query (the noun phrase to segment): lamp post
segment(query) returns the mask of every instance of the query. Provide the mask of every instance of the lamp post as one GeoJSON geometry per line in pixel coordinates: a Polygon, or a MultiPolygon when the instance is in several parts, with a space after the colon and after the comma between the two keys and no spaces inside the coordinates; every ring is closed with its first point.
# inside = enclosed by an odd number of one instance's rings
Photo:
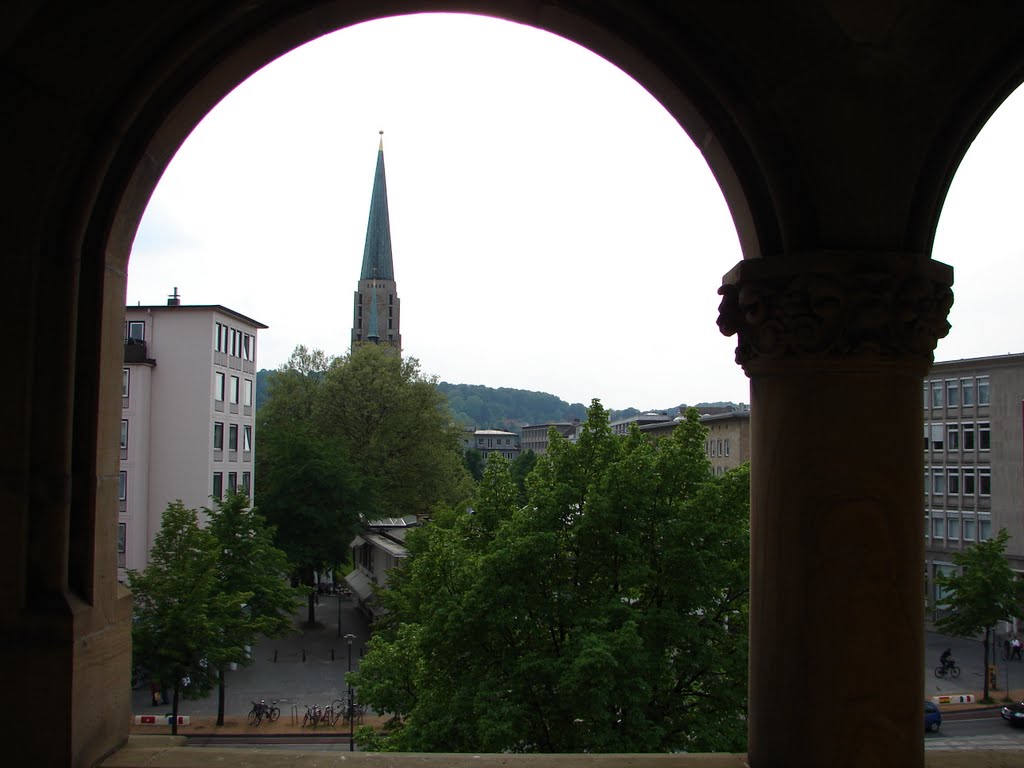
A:
{"type": "Polygon", "coordinates": [[[337,635],[340,639],[341,635],[341,593],[340,589],[336,589],[338,612],[338,624],[337,635]]]}
{"type": "MultiPolygon", "coordinates": [[[[350,751],[354,751],[354,717],[353,694],[351,683],[347,674],[346,681],[348,685],[347,700],[347,713],[350,729],[349,735],[350,751]]],[[[348,673],[352,672],[352,642],[355,637],[353,633],[349,633],[344,636],[347,642],[348,654],[348,673]]]]}

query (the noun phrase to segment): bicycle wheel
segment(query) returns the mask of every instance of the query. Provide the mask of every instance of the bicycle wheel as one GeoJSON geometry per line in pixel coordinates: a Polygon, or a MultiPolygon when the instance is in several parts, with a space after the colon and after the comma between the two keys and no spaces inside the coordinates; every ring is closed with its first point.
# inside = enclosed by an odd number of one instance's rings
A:
{"type": "Polygon", "coordinates": [[[944,677],[945,673],[945,668],[942,666],[937,666],[934,671],[934,675],[938,678],[944,677]]]}
{"type": "Polygon", "coordinates": [[[301,727],[306,727],[311,721],[311,716],[309,711],[308,710],[304,717],[301,727]]]}
{"type": "Polygon", "coordinates": [[[958,678],[961,670],[958,666],[953,666],[950,670],[950,674],[953,679],[958,678]]]}
{"type": "Polygon", "coordinates": [[[269,711],[268,717],[271,722],[276,722],[280,716],[280,708],[276,706],[272,706],[269,711]]]}
{"type": "Polygon", "coordinates": [[[255,710],[251,710],[248,715],[248,721],[249,725],[254,725],[258,724],[258,712],[255,710]]]}

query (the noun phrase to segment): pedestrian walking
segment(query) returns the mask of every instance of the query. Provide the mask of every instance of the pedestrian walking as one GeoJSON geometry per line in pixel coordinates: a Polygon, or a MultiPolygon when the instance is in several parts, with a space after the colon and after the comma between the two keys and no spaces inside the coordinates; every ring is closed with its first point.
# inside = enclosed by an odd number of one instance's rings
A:
{"type": "Polygon", "coordinates": [[[1011,660],[1015,659],[1021,662],[1022,658],[1022,643],[1020,638],[1015,634],[1011,642],[1011,651],[1010,658],[1011,660]]]}

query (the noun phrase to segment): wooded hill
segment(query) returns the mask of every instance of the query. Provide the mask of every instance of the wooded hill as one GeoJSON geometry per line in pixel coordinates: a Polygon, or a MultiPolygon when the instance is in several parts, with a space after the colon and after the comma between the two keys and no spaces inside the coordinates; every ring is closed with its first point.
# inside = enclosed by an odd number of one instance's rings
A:
{"type": "MultiPolygon", "coordinates": [[[[575,419],[585,420],[587,404],[570,403],[549,393],[502,387],[498,388],[468,384],[454,384],[441,381],[437,388],[446,395],[455,420],[468,427],[502,429],[519,433],[524,425],[551,422],[571,422],[575,419]]],[[[257,409],[265,401],[267,377],[271,371],[263,368],[257,373],[256,390],[257,409]]],[[[638,408],[609,411],[611,422],[642,413],[638,408]]],[[[676,415],[682,403],[655,410],[667,413],[670,419],[676,415]]],[[[724,402],[698,404],[708,406],[731,406],[735,404],[724,402]]]]}

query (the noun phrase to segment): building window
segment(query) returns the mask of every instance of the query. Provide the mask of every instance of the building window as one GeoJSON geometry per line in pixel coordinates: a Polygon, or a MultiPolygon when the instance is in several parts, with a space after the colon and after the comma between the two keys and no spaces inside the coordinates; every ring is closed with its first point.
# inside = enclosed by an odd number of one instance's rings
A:
{"type": "Polygon", "coordinates": [[[212,494],[213,499],[221,500],[223,496],[223,473],[219,472],[213,473],[212,494]]]}
{"type": "Polygon", "coordinates": [[[960,538],[960,520],[958,516],[949,516],[947,519],[947,539],[954,541],[958,541],[960,538]]]}
{"type": "Polygon", "coordinates": [[[937,495],[941,495],[945,494],[945,472],[941,469],[933,469],[933,493],[937,495]]]}
{"type": "Polygon", "coordinates": [[[239,377],[231,375],[229,395],[231,404],[238,404],[239,400],[239,377]]]}
{"type": "Polygon", "coordinates": [[[992,528],[991,519],[986,516],[979,516],[978,521],[979,530],[978,531],[978,540],[983,541],[991,539],[992,534],[991,532],[992,528]]]}
{"type": "Polygon", "coordinates": [[[946,380],[946,403],[949,408],[954,408],[959,407],[959,393],[958,382],[956,379],[946,380]]]}
{"type": "Polygon", "coordinates": [[[980,422],[978,425],[978,444],[979,450],[986,451],[990,450],[990,424],[987,422],[980,422]]]}
{"type": "Polygon", "coordinates": [[[120,448],[122,452],[127,450],[128,446],[128,419],[121,419],[120,448]]]}
{"type": "Polygon", "coordinates": [[[214,339],[213,337],[214,350],[218,352],[222,351],[221,336],[221,332],[222,324],[218,322],[219,323],[215,323],[214,330],[214,339]]]}
{"type": "Polygon", "coordinates": [[[957,495],[960,491],[960,476],[959,469],[951,468],[947,470],[947,490],[950,495],[957,495]]]}
{"type": "Polygon", "coordinates": [[[962,537],[964,541],[975,541],[976,522],[973,517],[968,516],[963,518],[962,523],[962,537]]]}
{"type": "Polygon", "coordinates": [[[991,469],[987,467],[978,468],[978,485],[979,495],[984,496],[991,496],[991,469]]]}
{"type": "Polygon", "coordinates": [[[130,368],[123,368],[122,385],[122,398],[126,400],[129,396],[130,388],[130,368]]]}
{"type": "Polygon", "coordinates": [[[974,389],[974,378],[961,378],[962,401],[962,405],[966,407],[975,406],[974,389]]]}
{"type": "Polygon", "coordinates": [[[974,423],[964,423],[962,426],[962,435],[963,449],[966,451],[973,451],[975,448],[975,438],[974,423]]]}
{"type": "Polygon", "coordinates": [[[132,340],[143,341],[145,340],[145,321],[129,321],[127,324],[128,328],[127,333],[127,338],[132,340]]]}
{"type": "Polygon", "coordinates": [[[243,425],[243,451],[247,452],[251,451],[251,441],[252,429],[251,425],[243,425]]]}
{"type": "Polygon", "coordinates": [[[119,495],[118,497],[120,501],[125,501],[127,496],[127,471],[119,471],[119,495]]]}
{"type": "Polygon", "coordinates": [[[247,496],[251,496],[251,473],[247,471],[242,473],[242,489],[247,496]]]}
{"type": "Polygon", "coordinates": [[[979,406],[988,406],[990,403],[990,398],[989,377],[978,377],[977,382],[977,398],[979,406]]]}
{"type": "Polygon", "coordinates": [[[932,519],[932,536],[935,538],[945,538],[945,518],[940,515],[934,515],[932,519]]]}
{"type": "Polygon", "coordinates": [[[730,454],[730,445],[729,440],[727,437],[724,441],[724,455],[728,457],[730,454]]]}
{"type": "Polygon", "coordinates": [[[237,472],[229,472],[228,475],[228,492],[233,493],[237,491],[238,485],[238,477],[237,472]]]}
{"type": "Polygon", "coordinates": [[[221,372],[215,372],[214,399],[218,402],[223,402],[225,393],[225,375],[221,372]]]}
{"type": "Polygon", "coordinates": [[[221,340],[220,351],[226,354],[229,350],[229,327],[221,323],[221,340]]]}
{"type": "Polygon", "coordinates": [[[236,329],[232,328],[229,330],[230,336],[230,355],[233,357],[237,357],[237,350],[238,346],[237,337],[237,333],[236,329]]]}
{"type": "Polygon", "coordinates": [[[243,359],[247,360],[247,361],[252,359],[251,354],[251,341],[252,337],[248,334],[243,334],[243,359]]]}
{"type": "Polygon", "coordinates": [[[119,522],[118,527],[117,550],[117,566],[120,568],[126,568],[126,530],[127,524],[124,522],[119,522]]]}
{"type": "Polygon", "coordinates": [[[923,409],[927,410],[929,406],[929,387],[926,381],[923,386],[923,409]]]}
{"type": "Polygon", "coordinates": [[[946,436],[947,440],[947,449],[951,451],[958,451],[960,446],[959,433],[959,424],[950,424],[946,428],[947,432],[946,436]]]}
{"type": "Polygon", "coordinates": [[[932,408],[943,408],[943,381],[938,380],[931,382],[932,394],[932,408]]]}
{"type": "Polygon", "coordinates": [[[249,407],[253,406],[253,381],[245,378],[243,391],[244,393],[244,398],[243,402],[244,406],[249,407]]]}
{"type": "Polygon", "coordinates": [[[213,429],[213,450],[218,451],[223,450],[224,434],[224,424],[220,422],[215,422],[213,429]]]}
{"type": "Polygon", "coordinates": [[[944,425],[940,423],[931,424],[931,446],[932,450],[940,451],[944,449],[944,425]]]}
{"type": "Polygon", "coordinates": [[[962,472],[962,491],[965,496],[974,496],[976,489],[976,474],[974,468],[963,467],[962,472]]]}
{"type": "Polygon", "coordinates": [[[231,451],[237,451],[238,447],[238,424],[230,424],[228,428],[228,449],[231,451]]]}

